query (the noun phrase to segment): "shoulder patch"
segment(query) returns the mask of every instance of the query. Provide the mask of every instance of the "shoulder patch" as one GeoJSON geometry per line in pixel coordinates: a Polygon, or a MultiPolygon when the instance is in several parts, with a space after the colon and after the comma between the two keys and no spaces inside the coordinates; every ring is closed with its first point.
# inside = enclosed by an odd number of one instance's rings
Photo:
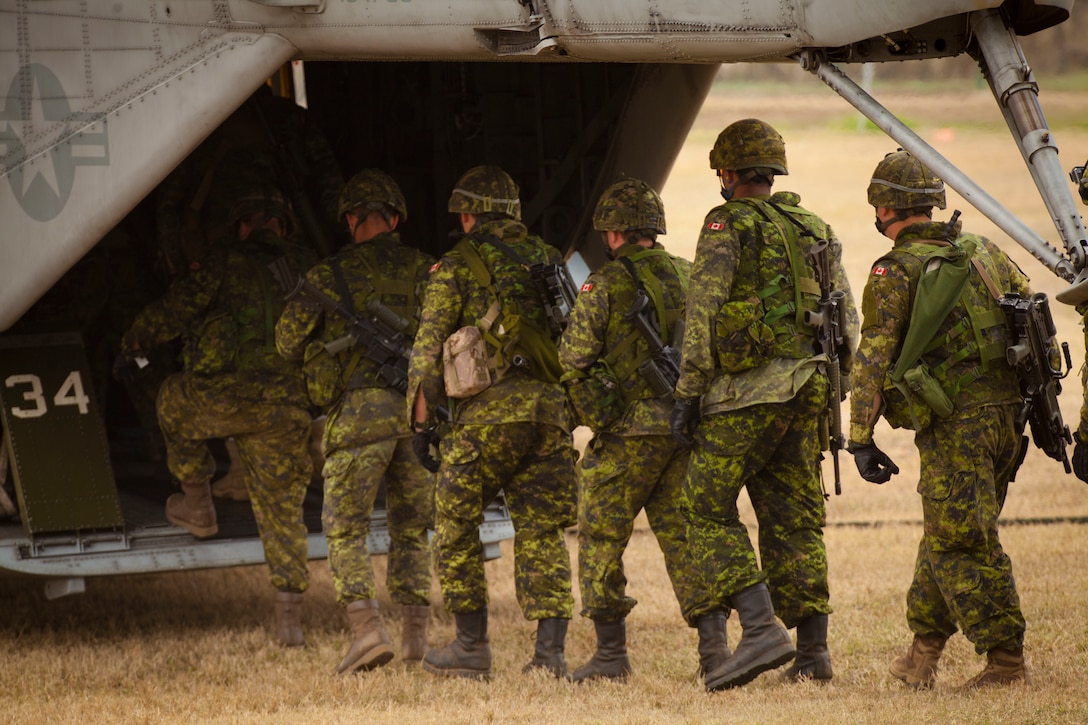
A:
{"type": "Polygon", "coordinates": [[[882,264],[873,267],[871,273],[875,276],[879,276],[883,277],[887,275],[889,271],[888,267],[882,264]]]}
{"type": "Polygon", "coordinates": [[[720,222],[711,222],[707,224],[707,229],[714,231],[718,231],[724,229],[724,224],[720,222]]]}
{"type": "Polygon", "coordinates": [[[436,271],[440,268],[441,262],[439,261],[440,262],[436,262],[430,267],[429,271],[430,273],[434,273],[436,271]]]}
{"type": "Polygon", "coordinates": [[[587,292],[592,290],[594,286],[593,283],[585,282],[587,283],[582,284],[580,288],[580,292],[587,292]]]}

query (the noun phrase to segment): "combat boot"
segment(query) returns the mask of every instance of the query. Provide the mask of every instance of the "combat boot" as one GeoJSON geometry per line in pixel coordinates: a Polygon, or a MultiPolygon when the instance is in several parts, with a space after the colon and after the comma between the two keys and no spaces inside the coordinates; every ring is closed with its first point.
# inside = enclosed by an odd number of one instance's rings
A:
{"type": "Polygon", "coordinates": [[[971,689],[997,685],[1004,685],[1022,682],[1026,684],[1031,683],[1025,664],[1022,648],[1011,649],[995,648],[987,652],[987,665],[980,673],[972,678],[964,685],[963,689],[971,689]]]}
{"type": "Polygon", "coordinates": [[[827,641],[828,614],[815,614],[802,619],[796,627],[797,642],[796,646],[797,654],[792,664],[784,674],[784,679],[796,681],[802,678],[826,683],[832,679],[832,666],[827,641]]]}
{"type": "Polygon", "coordinates": [[[427,631],[430,615],[430,607],[426,605],[402,605],[402,647],[401,658],[407,662],[420,662],[429,650],[427,639],[427,631]]]}
{"type": "Polygon", "coordinates": [[[228,472],[222,477],[211,484],[211,490],[214,497],[238,501],[249,501],[249,495],[245,484],[244,471],[244,465],[241,460],[237,445],[233,437],[226,439],[225,445],[229,458],[230,464],[228,472]]]}
{"type": "Polygon", "coordinates": [[[946,638],[938,635],[932,636],[924,636],[916,634],[910,648],[907,653],[893,660],[890,666],[891,674],[904,682],[907,686],[918,689],[927,689],[933,686],[936,680],[938,668],[938,662],[946,642],[946,638]]]}
{"type": "Polygon", "coordinates": [[[558,678],[566,677],[567,669],[564,655],[566,634],[568,629],[569,619],[561,618],[546,618],[538,621],[535,650],[533,659],[523,667],[523,673],[528,673],[537,668],[545,669],[558,678]]]}
{"type": "Polygon", "coordinates": [[[742,635],[736,651],[722,664],[706,675],[705,684],[707,691],[727,689],[747,684],[761,673],[789,662],[796,654],[789,633],[775,616],[767,585],[761,582],[731,596],[731,604],[738,614],[742,629],[742,635]]]}
{"type": "Polygon", "coordinates": [[[394,654],[390,639],[381,623],[378,602],[374,599],[352,601],[346,607],[346,612],[352,632],[353,639],[348,651],[336,669],[336,674],[345,674],[350,672],[371,670],[381,666],[393,659],[394,654]]]}
{"type": "Polygon", "coordinates": [[[281,645],[288,647],[303,647],[305,642],[301,624],[301,616],[303,595],[301,592],[277,591],[275,598],[275,612],[277,637],[281,645]]]}
{"type": "Polygon", "coordinates": [[[218,531],[216,514],[209,483],[205,481],[201,484],[182,483],[182,493],[172,494],[166,501],[165,513],[168,521],[172,524],[185,528],[196,538],[207,538],[215,535],[218,531]]]}
{"type": "Polygon", "coordinates": [[[699,676],[704,677],[711,671],[721,666],[732,655],[727,640],[727,618],[725,612],[718,610],[700,617],[696,620],[696,624],[699,640],[698,647],[699,659],[699,676]]]}
{"type": "Polygon", "coordinates": [[[593,679],[625,680],[632,671],[627,654],[626,643],[625,619],[610,622],[593,620],[597,639],[597,649],[592,658],[583,666],[575,670],[568,678],[577,683],[593,679]]]}
{"type": "Polygon", "coordinates": [[[430,649],[423,659],[422,667],[433,674],[445,676],[455,676],[478,679],[489,679],[492,659],[487,630],[487,608],[465,614],[455,613],[456,637],[450,644],[438,649],[430,649]]]}

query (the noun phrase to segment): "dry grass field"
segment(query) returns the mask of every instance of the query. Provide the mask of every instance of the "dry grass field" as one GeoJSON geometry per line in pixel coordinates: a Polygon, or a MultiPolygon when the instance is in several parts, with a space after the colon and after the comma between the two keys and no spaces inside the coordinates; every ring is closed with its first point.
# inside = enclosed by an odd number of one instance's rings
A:
{"type": "MultiPolygon", "coordinates": [[[[842,456],[843,494],[828,501],[827,541],[832,589],[831,647],[836,676],[831,685],[783,684],[770,672],[743,689],[707,695],[696,677],[695,633],[682,624],[654,538],[642,519],[626,555],[630,593],[640,601],[629,621],[629,648],[635,673],[627,684],[599,683],[580,686],[520,673],[532,650],[534,626],[523,620],[513,594],[510,541],[501,559],[488,564],[495,677],[492,682],[444,681],[398,662],[370,674],[338,679],[331,674],[347,643],[346,622],[335,602],[325,562],[312,563],[313,583],[304,608],[307,648],[288,652],[271,643],[271,594],[264,567],[89,581],[86,594],[47,603],[37,583],[0,581],[0,723],[161,723],[477,723],[481,722],[698,723],[1031,723],[1088,722],[1088,488],[1034,449],[1010,490],[1002,539],[1013,560],[1028,625],[1026,649],[1033,685],[964,694],[955,688],[983,665],[960,635],[950,642],[935,691],[909,692],[887,674],[887,663],[911,638],[904,622],[904,597],[920,532],[920,509],[915,491],[917,460],[909,435],[881,427],[876,438],[901,466],[902,473],[880,488],[860,480],[848,455],[842,456]]],[[[831,222],[845,245],[849,277],[859,297],[869,265],[890,243],[874,231],[864,192],[871,169],[895,144],[877,131],[858,132],[851,109],[820,85],[766,91],[738,85],[716,88],[695,125],[663,191],[670,233],[662,240],[673,250],[691,257],[703,215],[721,200],[705,158],[718,131],[735,119],[756,115],[778,127],[786,138],[791,174],[778,182],[831,222]]],[[[968,89],[960,94],[877,93],[924,137],[1045,237],[1054,239],[1053,227],[987,90],[968,89]]],[[[1043,96],[1067,167],[1088,156],[1083,92],[1043,96]]],[[[574,619],[568,640],[568,663],[580,665],[593,651],[593,629],[587,619],[574,619]]],[[[1056,292],[1062,283],[1012,242],[1002,242],[1042,291],[1056,292]]],[[[1085,358],[1081,334],[1073,310],[1056,304],[1060,332],[1071,344],[1076,368],[1085,358]]],[[[435,585],[431,643],[447,642],[454,628],[435,585]]],[[[980,214],[957,199],[966,228],[1000,240],[1003,236],[980,214]]],[[[1075,374],[1062,397],[1067,421],[1075,425],[1081,398],[1075,374]]],[[[383,588],[379,596],[394,643],[399,645],[399,617],[383,588]]],[[[740,636],[735,617],[729,622],[732,643],[740,636]]],[[[573,557],[577,539],[567,534],[573,557]]]]}

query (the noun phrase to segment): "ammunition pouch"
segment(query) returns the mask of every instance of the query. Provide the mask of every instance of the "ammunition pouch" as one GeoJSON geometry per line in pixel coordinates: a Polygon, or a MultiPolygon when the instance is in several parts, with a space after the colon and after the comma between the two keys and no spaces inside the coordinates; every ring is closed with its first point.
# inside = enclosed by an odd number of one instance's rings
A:
{"type": "Polygon", "coordinates": [[[904,381],[912,392],[925,403],[938,418],[946,418],[953,413],[953,404],[938,381],[932,376],[928,367],[925,363],[914,366],[904,374],[904,381]]]}
{"type": "Polygon", "coordinates": [[[735,374],[764,365],[770,360],[775,341],[775,334],[771,327],[764,322],[764,314],[761,303],[757,301],[735,301],[725,303],[719,312],[715,324],[719,368],[729,374],[735,374]]]}
{"type": "Polygon", "coordinates": [[[336,356],[330,354],[324,343],[315,339],[307,345],[304,352],[302,370],[308,396],[312,405],[325,409],[337,400],[343,392],[342,371],[339,361],[336,356]]]}
{"type": "Polygon", "coordinates": [[[443,370],[446,393],[449,398],[460,399],[471,397],[487,389],[492,383],[486,344],[477,326],[467,326],[459,329],[444,342],[443,349],[443,370]]]}
{"type": "Polygon", "coordinates": [[[577,424],[591,428],[595,431],[606,429],[616,423],[622,416],[625,410],[625,403],[621,387],[610,367],[599,360],[587,372],[573,371],[564,374],[561,379],[577,424]]]}
{"type": "Polygon", "coordinates": [[[919,431],[927,429],[935,419],[948,418],[954,411],[954,407],[947,393],[925,363],[919,363],[907,371],[899,383],[894,382],[889,375],[885,382],[883,393],[885,408],[883,414],[891,427],[919,431]]]}

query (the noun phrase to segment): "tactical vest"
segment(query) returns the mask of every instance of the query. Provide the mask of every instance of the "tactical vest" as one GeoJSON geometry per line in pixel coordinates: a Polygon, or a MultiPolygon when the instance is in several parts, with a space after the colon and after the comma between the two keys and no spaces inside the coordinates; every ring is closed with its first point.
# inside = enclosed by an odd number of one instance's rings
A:
{"type": "MultiPolygon", "coordinates": [[[[994,295],[1004,290],[990,290],[978,269],[972,269],[967,282],[950,312],[941,320],[916,319],[918,307],[913,304],[928,263],[936,253],[948,248],[948,242],[923,239],[896,246],[887,256],[904,267],[910,281],[912,306],[911,329],[917,324],[936,330],[913,369],[915,382],[908,377],[908,390],[893,383],[891,370],[884,386],[885,417],[893,427],[923,430],[932,422],[933,416],[946,417],[972,400],[983,403],[1006,398],[1009,390],[1019,390],[1015,370],[1007,363],[1008,331],[1006,318],[994,295]],[[930,394],[946,398],[935,405],[922,399],[923,385],[939,385],[939,391],[930,386],[930,394]],[[985,388],[970,385],[984,376],[989,377],[985,388]]],[[[974,249],[973,261],[985,270],[991,280],[998,272],[984,246],[980,242],[974,249]]]]}
{"type": "Polygon", "coordinates": [[[762,246],[747,245],[742,247],[729,299],[719,311],[715,327],[719,366],[726,372],[734,374],[764,365],[774,359],[805,359],[815,354],[815,330],[804,323],[805,312],[818,312],[820,288],[808,249],[817,239],[813,233],[802,233],[797,224],[809,230],[815,216],[803,208],[752,198],[734,200],[751,207],[762,216],[762,246]]]}
{"type": "MultiPolygon", "coordinates": [[[[543,249],[536,245],[517,245],[517,250],[512,246],[527,238],[522,234],[503,239],[486,232],[476,231],[462,238],[454,248],[462,257],[480,286],[490,291],[493,301],[486,313],[476,321],[487,347],[494,380],[498,381],[513,367],[525,368],[535,379],[558,384],[561,375],[556,342],[548,332],[543,303],[528,270],[528,264],[548,262],[543,249]]],[[[511,230],[510,225],[505,225],[502,231],[511,230]]]]}
{"type": "MultiPolygon", "coordinates": [[[[629,260],[639,281],[649,297],[663,343],[669,345],[677,331],[677,324],[684,318],[688,279],[686,274],[677,266],[672,255],[663,249],[647,248],[632,252],[625,245],[617,253],[617,260],[629,260]]],[[[626,331],[615,344],[610,345],[608,353],[603,356],[603,362],[611,372],[621,387],[625,401],[657,397],[647,382],[638,372],[640,367],[651,358],[651,351],[643,336],[633,323],[627,322],[620,328],[626,331]]],[[[625,315],[635,301],[635,295],[624,295],[616,301],[617,309],[613,310],[613,315],[625,315]]]]}

